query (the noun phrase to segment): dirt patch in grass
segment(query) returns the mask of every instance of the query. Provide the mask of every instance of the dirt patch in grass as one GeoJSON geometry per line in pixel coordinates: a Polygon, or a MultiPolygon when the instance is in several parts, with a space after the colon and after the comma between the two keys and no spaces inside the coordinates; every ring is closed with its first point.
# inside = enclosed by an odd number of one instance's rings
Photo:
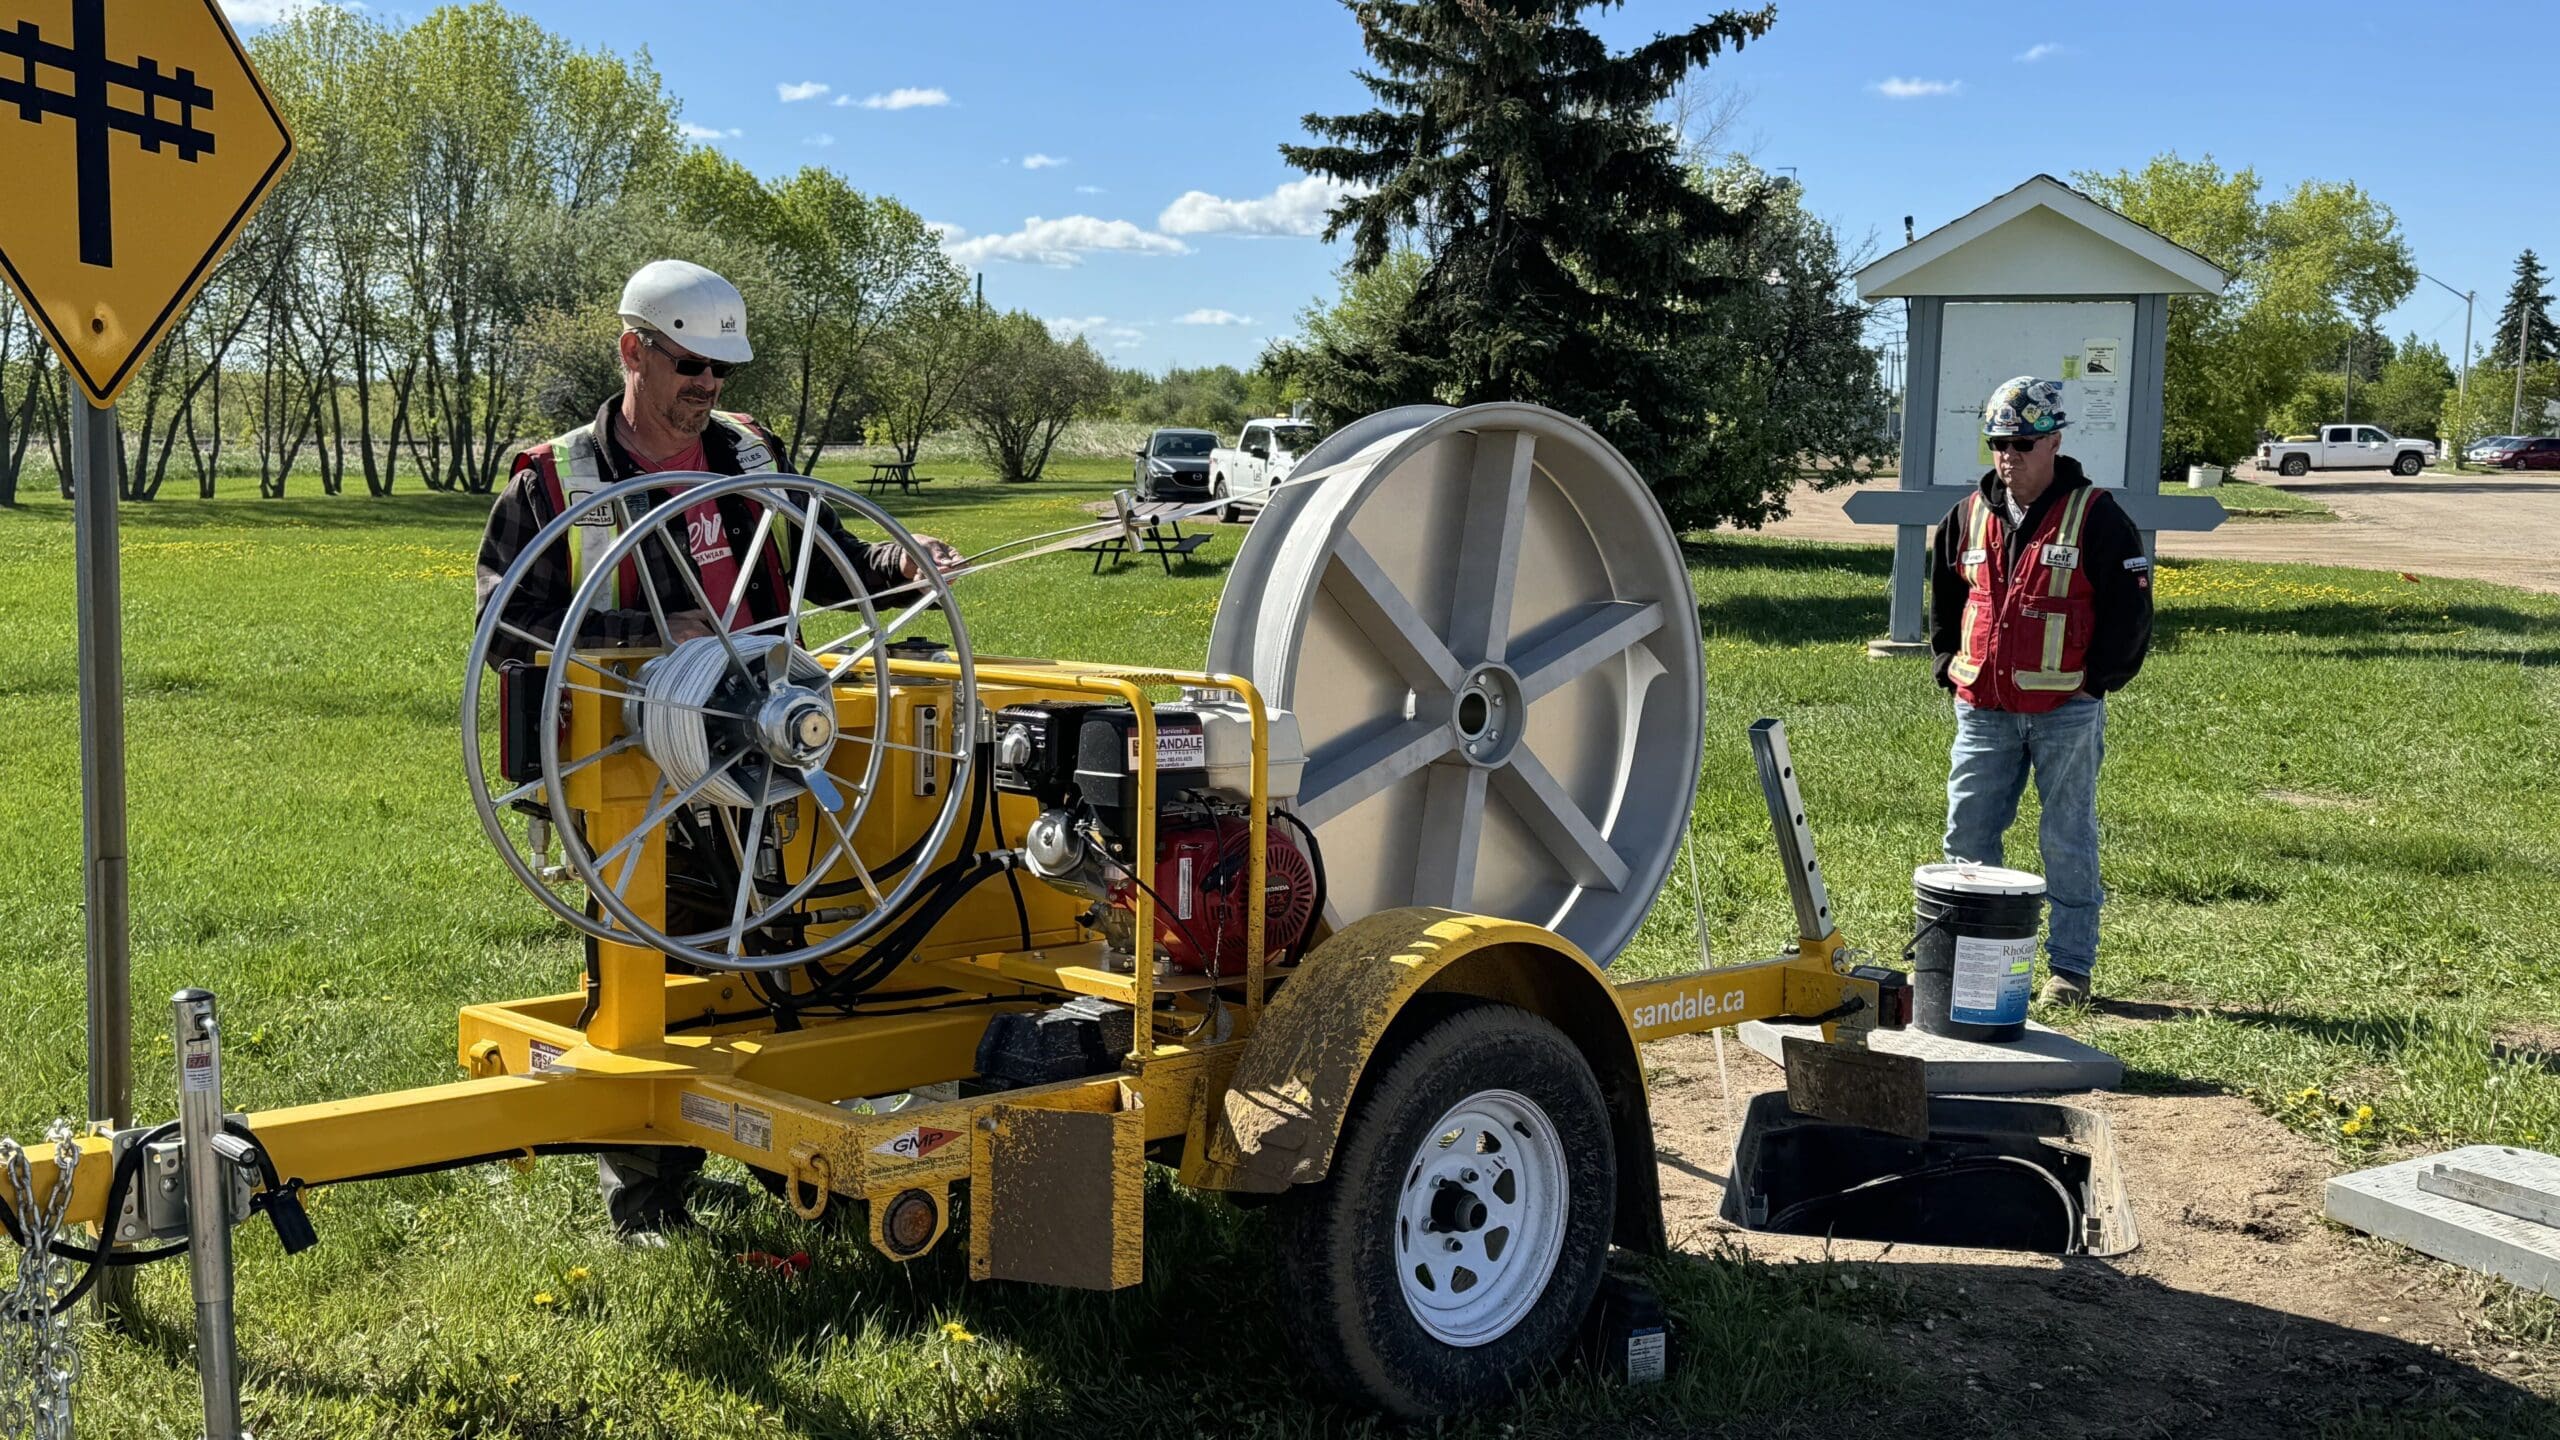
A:
{"type": "Polygon", "coordinates": [[[2280,804],[2302,809],[2331,809],[2361,811],[2374,809],[2376,802],[2367,797],[2330,794],[2270,786],[2258,792],[2262,797],[2280,804]]]}
{"type": "MultiPolygon", "coordinates": [[[[1675,1247],[1697,1253],[1728,1243],[1766,1261],[1830,1259],[1884,1266],[1909,1287],[1910,1301],[1883,1332],[1914,1369],[1947,1382],[1968,1434],[2025,1436],[2296,1435],[2340,1427],[2453,1425],[2443,1433],[2527,1433],[2550,1423],[2549,1401],[2560,1392],[2560,1347],[2490,1329],[2477,1284],[2458,1271],[2337,1229],[2322,1218],[2321,1185],[2335,1169],[2325,1152],[2239,1098],[2218,1093],[2096,1093],[2061,1098],[2102,1111],[2111,1122],[2143,1243],[2130,1254],[2103,1261],[1739,1233],[1717,1218],[1734,1134],[1707,1036],[1649,1046],[1661,1180],[1675,1247]]],[[[1733,1115],[1784,1077],[1775,1066],[1728,1040],[1733,1115]]]]}

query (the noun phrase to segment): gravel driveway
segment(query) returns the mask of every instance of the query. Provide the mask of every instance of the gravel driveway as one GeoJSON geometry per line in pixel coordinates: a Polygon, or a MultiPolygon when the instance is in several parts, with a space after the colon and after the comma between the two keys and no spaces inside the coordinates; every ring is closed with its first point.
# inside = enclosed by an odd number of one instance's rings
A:
{"type": "MultiPolygon", "coordinates": [[[[2216,532],[2163,532],[2160,549],[2168,556],[2325,564],[2484,580],[2547,593],[2560,593],[2560,477],[2502,471],[2400,478],[2385,470],[2332,471],[2288,479],[2248,469],[2235,476],[2313,498],[2336,512],[2337,524],[2229,520],[2216,532]]],[[[1841,510],[1856,486],[1825,492],[1797,489],[1791,516],[1762,532],[1785,538],[1890,543],[1890,528],[1851,524],[1841,510]]],[[[1890,489],[1893,480],[1871,482],[1890,489]]]]}

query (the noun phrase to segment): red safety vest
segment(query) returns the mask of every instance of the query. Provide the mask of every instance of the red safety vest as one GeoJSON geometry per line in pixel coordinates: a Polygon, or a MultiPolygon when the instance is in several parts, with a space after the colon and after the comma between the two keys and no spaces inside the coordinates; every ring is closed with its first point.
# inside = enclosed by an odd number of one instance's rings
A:
{"type": "Polygon", "coordinates": [[[2081,537],[2086,514],[2098,494],[2094,486],[2083,485],[2049,508],[2020,556],[2016,573],[2009,573],[2003,516],[1978,491],[1964,507],[1965,543],[1958,562],[1970,586],[1960,628],[1963,640],[1947,671],[1959,697],[1977,707],[2037,714],[2057,709],[2085,684],[2085,654],[2094,629],[2095,589],[2082,562],[2081,537]]]}

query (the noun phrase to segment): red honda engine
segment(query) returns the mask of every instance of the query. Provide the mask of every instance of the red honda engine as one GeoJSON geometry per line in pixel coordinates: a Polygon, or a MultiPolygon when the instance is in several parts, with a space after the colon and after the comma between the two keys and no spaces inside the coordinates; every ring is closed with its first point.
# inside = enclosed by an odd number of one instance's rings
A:
{"type": "MultiPolygon", "coordinates": [[[[1158,861],[1152,884],[1165,903],[1155,918],[1158,939],[1178,969],[1229,977],[1243,972],[1248,916],[1245,893],[1249,824],[1238,818],[1219,818],[1211,822],[1170,828],[1158,837],[1158,861]]],[[[1282,825],[1267,827],[1265,906],[1265,954],[1276,958],[1294,949],[1307,938],[1316,917],[1318,898],[1314,864],[1282,825]]]]}

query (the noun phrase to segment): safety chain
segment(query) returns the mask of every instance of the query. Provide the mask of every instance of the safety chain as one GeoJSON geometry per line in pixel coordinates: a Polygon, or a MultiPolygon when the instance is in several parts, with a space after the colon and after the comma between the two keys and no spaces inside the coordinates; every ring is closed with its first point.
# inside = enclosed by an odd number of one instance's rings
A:
{"type": "Polygon", "coordinates": [[[57,1170],[50,1196],[38,1214],[30,1164],[23,1148],[12,1138],[0,1136],[0,1159],[24,1240],[13,1285],[0,1291],[0,1440],[72,1440],[72,1392],[79,1375],[80,1359],[70,1322],[54,1310],[75,1279],[69,1262],[51,1254],[72,1190],[80,1153],[71,1124],[57,1119],[49,1129],[57,1170]]]}

